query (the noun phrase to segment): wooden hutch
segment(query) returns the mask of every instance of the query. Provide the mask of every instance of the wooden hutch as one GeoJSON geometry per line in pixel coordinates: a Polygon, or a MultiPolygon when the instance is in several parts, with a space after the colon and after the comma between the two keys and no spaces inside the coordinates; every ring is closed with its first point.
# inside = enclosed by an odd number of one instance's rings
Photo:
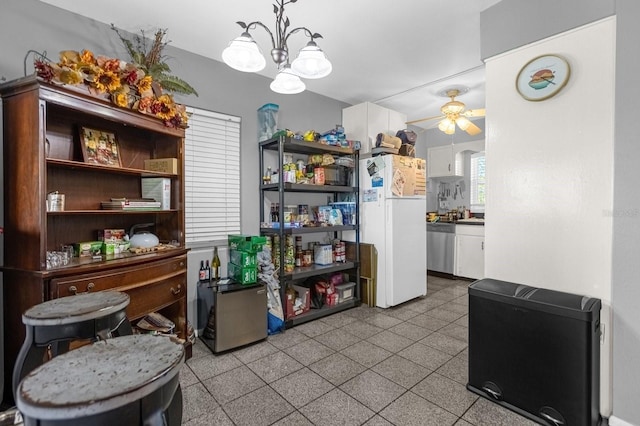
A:
{"type": "Polygon", "coordinates": [[[132,298],[126,314],[132,323],[152,312],[158,312],[175,322],[177,335],[186,341],[187,357],[191,348],[187,338],[186,303],[187,288],[184,205],[184,129],[167,127],[160,119],[134,111],[116,107],[107,99],[95,97],[80,88],[48,84],[30,76],[0,85],[3,115],[4,167],[4,264],[2,268],[4,289],[4,394],[6,399],[11,397],[11,372],[25,333],[21,318],[26,309],[48,300],[80,293],[113,289],[126,292],[132,298]],[[129,229],[138,223],[155,223],[154,232],[162,243],[174,242],[175,247],[141,254],[125,253],[95,257],[73,257],[68,265],[47,269],[46,252],[59,250],[61,245],[98,240],[98,231],[106,229],[129,229]],[[141,198],[141,181],[143,177],[169,178],[171,185],[171,205],[169,210],[140,211],[102,210],[100,204],[113,198],[141,198]],[[80,129],[85,127],[115,135],[120,165],[115,167],[85,163],[81,147],[80,129]],[[144,170],[144,159],[177,158],[178,169],[175,173],[152,172],[144,170]],[[64,211],[46,211],[47,194],[55,191],[65,195],[64,211]]]}

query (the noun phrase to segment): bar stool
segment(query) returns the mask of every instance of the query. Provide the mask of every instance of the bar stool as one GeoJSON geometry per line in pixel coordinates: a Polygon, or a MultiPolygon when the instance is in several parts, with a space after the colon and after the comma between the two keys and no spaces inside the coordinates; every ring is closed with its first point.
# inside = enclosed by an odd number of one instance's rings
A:
{"type": "Polygon", "coordinates": [[[47,362],[26,375],[16,388],[16,404],[23,416],[25,426],[86,426],[119,424],[152,426],[173,425],[168,419],[172,417],[169,411],[179,384],[179,372],[184,359],[184,347],[163,336],[143,335],[130,335],[93,343],[63,354],[47,362]]]}
{"type": "Polygon", "coordinates": [[[47,352],[51,350],[51,358],[68,351],[70,342],[80,339],[98,340],[117,336],[132,335],[132,328],[124,312],[130,301],[129,296],[125,293],[114,291],[103,291],[55,299],[36,305],[24,312],[22,319],[26,329],[26,336],[15,363],[12,380],[14,394],[19,383],[28,373],[44,363],[47,358],[47,352]]]}

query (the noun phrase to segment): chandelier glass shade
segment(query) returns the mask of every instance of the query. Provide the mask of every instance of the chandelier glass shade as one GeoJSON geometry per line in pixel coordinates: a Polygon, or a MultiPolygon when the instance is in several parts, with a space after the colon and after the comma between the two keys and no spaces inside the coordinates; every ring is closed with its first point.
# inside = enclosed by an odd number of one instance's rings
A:
{"type": "Polygon", "coordinates": [[[295,94],[303,92],[306,88],[306,86],[302,80],[291,70],[291,65],[286,64],[278,73],[273,81],[270,85],[271,90],[277,93],[284,94],[295,94]]]}
{"type": "Polygon", "coordinates": [[[259,20],[247,24],[241,21],[236,22],[243,28],[243,34],[230,42],[229,46],[222,51],[222,58],[225,63],[234,69],[245,72],[257,72],[263,70],[266,64],[265,58],[249,31],[259,27],[265,30],[270,35],[272,47],[270,52],[272,59],[278,67],[279,71],[275,79],[270,86],[275,92],[288,94],[299,93],[305,90],[305,85],[299,78],[316,79],[325,77],[331,73],[332,65],[320,47],[316,44],[315,39],[323,37],[319,34],[312,32],[305,27],[297,27],[289,30],[290,21],[284,14],[284,5],[290,3],[294,3],[298,0],[275,0],[274,9],[276,16],[276,28],[273,32],[259,20]],[[290,54],[287,44],[289,37],[298,32],[302,32],[311,39],[299,52],[295,60],[289,65],[290,54]]]}
{"type": "Polygon", "coordinates": [[[228,47],[223,50],[222,57],[224,62],[231,67],[239,71],[246,72],[258,72],[265,68],[266,61],[258,45],[247,31],[230,42],[228,47]]]}
{"type": "Polygon", "coordinates": [[[327,58],[325,53],[317,45],[314,41],[310,41],[305,47],[300,50],[298,55],[291,65],[291,67],[296,74],[303,78],[312,79],[319,79],[325,77],[331,73],[332,69],[332,64],[327,58]]]}

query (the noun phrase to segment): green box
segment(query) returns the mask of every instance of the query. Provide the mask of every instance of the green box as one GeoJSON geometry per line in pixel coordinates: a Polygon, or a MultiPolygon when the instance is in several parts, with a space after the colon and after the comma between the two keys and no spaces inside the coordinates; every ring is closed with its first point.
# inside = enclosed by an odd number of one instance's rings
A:
{"type": "Polygon", "coordinates": [[[101,254],[103,243],[103,241],[89,241],[85,242],[74,243],[75,256],[80,257],[89,257],[101,254]]]}
{"type": "Polygon", "coordinates": [[[102,254],[109,255],[113,255],[115,252],[115,248],[117,243],[108,242],[104,242],[102,246],[102,254]]]}
{"type": "Polygon", "coordinates": [[[253,252],[244,251],[232,249],[230,251],[230,261],[237,266],[244,267],[257,267],[257,253],[253,252]]]}
{"type": "Polygon", "coordinates": [[[229,262],[227,272],[228,270],[228,276],[232,278],[237,282],[241,284],[251,284],[257,282],[257,267],[241,267],[229,262]]]}
{"type": "Polygon", "coordinates": [[[264,244],[266,244],[266,236],[257,236],[236,234],[228,235],[228,245],[230,249],[232,249],[249,252],[254,252],[261,251],[264,244]]]}

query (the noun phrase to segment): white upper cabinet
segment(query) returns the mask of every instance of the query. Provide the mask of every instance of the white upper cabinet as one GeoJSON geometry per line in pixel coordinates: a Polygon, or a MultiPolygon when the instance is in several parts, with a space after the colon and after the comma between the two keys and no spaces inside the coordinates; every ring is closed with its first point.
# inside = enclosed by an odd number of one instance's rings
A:
{"type": "Polygon", "coordinates": [[[461,153],[454,151],[453,145],[447,145],[445,146],[429,148],[428,150],[427,169],[429,178],[436,177],[459,176],[463,176],[463,158],[461,153]]]}
{"type": "Polygon", "coordinates": [[[406,114],[391,110],[369,102],[366,102],[342,109],[342,124],[348,139],[360,141],[362,146],[360,151],[360,155],[369,154],[375,143],[376,137],[379,133],[384,133],[390,135],[395,136],[397,131],[407,128],[406,122],[407,120],[406,114]]]}

